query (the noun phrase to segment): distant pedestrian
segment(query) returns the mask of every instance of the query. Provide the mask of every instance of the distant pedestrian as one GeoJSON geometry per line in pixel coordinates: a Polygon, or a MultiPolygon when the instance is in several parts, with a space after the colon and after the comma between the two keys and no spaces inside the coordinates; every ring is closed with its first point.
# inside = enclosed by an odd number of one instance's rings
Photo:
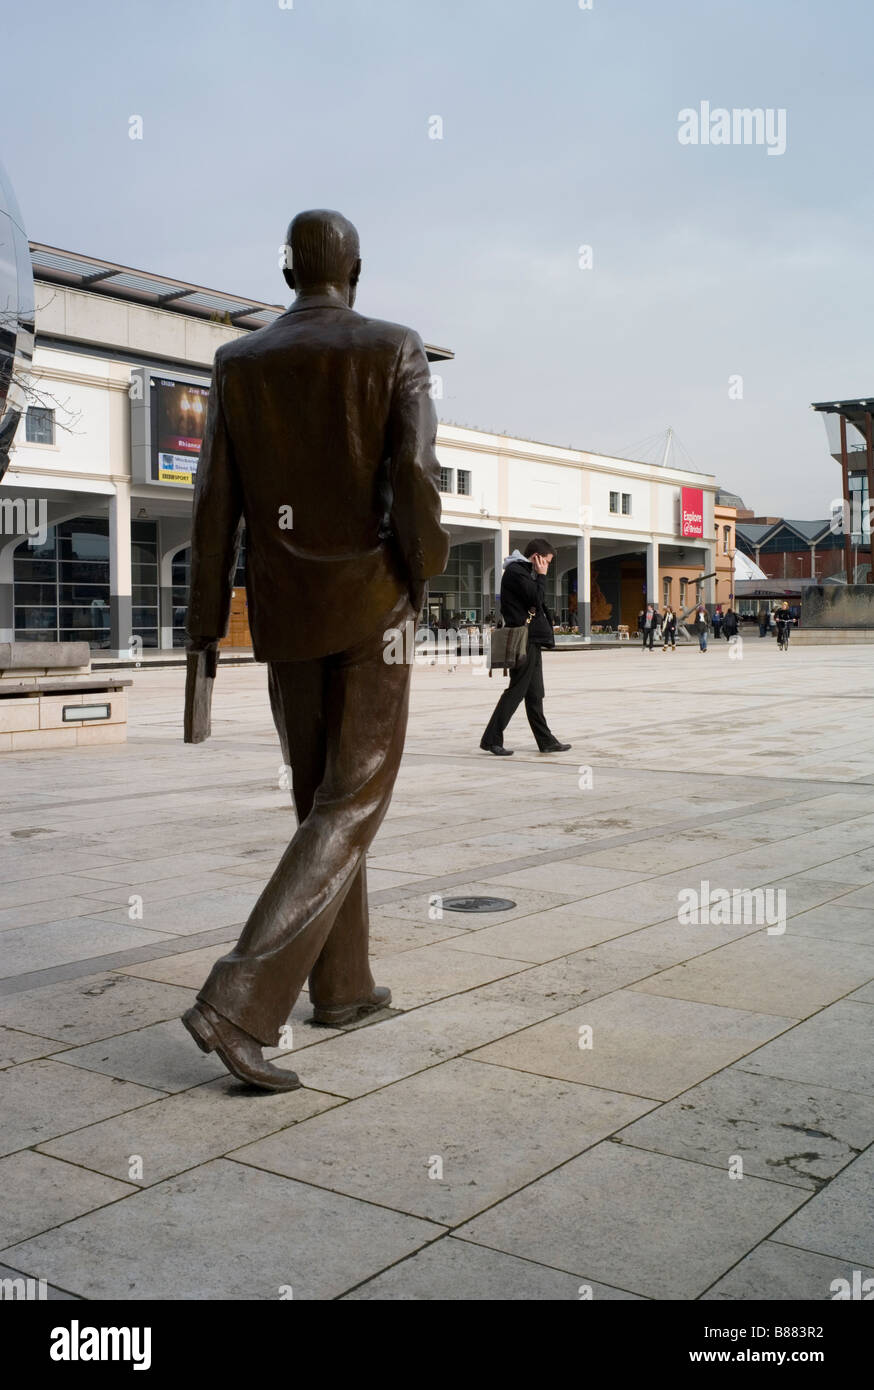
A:
{"type": "Polygon", "coordinates": [[[699,605],[694,618],[694,627],[699,640],[699,650],[703,653],[707,651],[707,635],[709,623],[709,616],[705,605],[699,605]]]}
{"type": "Polygon", "coordinates": [[[723,616],[722,629],[722,633],[725,638],[730,641],[738,635],[739,625],[737,614],[730,605],[726,609],[723,616]]]}
{"type": "Polygon", "coordinates": [[[721,635],[721,631],[724,618],[722,606],[718,603],[713,614],[712,623],[713,633],[714,639],[719,639],[721,635]]]}
{"type": "Polygon", "coordinates": [[[653,606],[649,603],[639,620],[642,636],[642,651],[653,650],[653,643],[659,616],[653,606]]]}
{"type": "Polygon", "coordinates": [[[662,649],[664,653],[667,650],[669,643],[672,651],[676,651],[677,621],[677,616],[669,604],[662,615],[662,649]]]}
{"type": "Polygon", "coordinates": [[[758,617],[759,635],[760,639],[764,638],[768,635],[769,621],[769,611],[766,605],[759,608],[758,617]]]}

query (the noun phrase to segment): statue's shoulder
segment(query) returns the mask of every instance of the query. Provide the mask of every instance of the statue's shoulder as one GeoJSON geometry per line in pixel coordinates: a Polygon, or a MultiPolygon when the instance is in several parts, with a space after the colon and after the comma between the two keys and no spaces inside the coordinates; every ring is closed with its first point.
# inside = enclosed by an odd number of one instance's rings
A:
{"type": "Polygon", "coordinates": [[[415,341],[418,337],[416,331],[408,326],[394,322],[355,314],[366,334],[385,344],[399,347],[409,335],[415,341]]]}
{"type": "Polygon", "coordinates": [[[261,349],[268,346],[274,325],[272,324],[248,333],[223,344],[217,349],[214,359],[216,366],[223,366],[234,360],[244,359],[258,354],[261,349]]]}

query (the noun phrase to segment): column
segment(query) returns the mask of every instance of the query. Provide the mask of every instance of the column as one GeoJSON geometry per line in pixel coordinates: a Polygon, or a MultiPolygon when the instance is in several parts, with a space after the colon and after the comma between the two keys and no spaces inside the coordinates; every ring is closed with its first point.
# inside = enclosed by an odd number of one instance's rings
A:
{"type": "Polygon", "coordinates": [[[113,655],[124,657],[129,655],[132,632],[131,520],[130,497],[130,482],[126,479],[115,479],[115,492],[110,500],[109,513],[110,585],[110,650],[113,655]]]}
{"type": "Polygon", "coordinates": [[[660,607],[659,582],[659,544],[658,540],[654,540],[646,547],[646,584],[647,588],[646,601],[656,607],[660,607]]]}
{"type": "Polygon", "coordinates": [[[494,582],[493,606],[496,616],[500,613],[499,603],[500,588],[503,571],[503,561],[510,553],[509,527],[501,523],[500,529],[493,533],[494,559],[494,582]]]}
{"type": "Polygon", "coordinates": [[[16,537],[0,549],[0,642],[14,642],[14,615],[13,560],[15,548],[24,537],[16,537]]]}
{"type": "Polygon", "coordinates": [[[850,526],[843,526],[844,548],[844,556],[846,579],[848,585],[853,583],[855,578],[852,548],[852,520],[851,499],[849,485],[846,418],[842,413],[839,417],[840,423],[840,440],[842,471],[842,491],[844,503],[844,516],[850,514],[850,526]]]}
{"type": "Polygon", "coordinates": [[[589,530],[585,529],[577,539],[577,590],[579,636],[587,642],[591,642],[591,543],[589,530]]]}
{"type": "Polygon", "coordinates": [[[705,581],[704,590],[704,603],[711,608],[715,607],[716,601],[716,579],[717,557],[717,544],[710,544],[705,547],[705,574],[711,576],[705,581]]]}
{"type": "Polygon", "coordinates": [[[874,583],[874,530],[872,508],[874,504],[874,424],[872,424],[872,414],[869,409],[865,414],[866,434],[866,468],[868,495],[868,505],[862,521],[862,547],[865,543],[865,523],[868,522],[868,547],[871,564],[867,573],[867,583],[874,583]]]}
{"type": "Polygon", "coordinates": [[[816,545],[814,544],[810,546],[810,578],[814,580],[816,576],[815,572],[816,560],[816,545]]]}

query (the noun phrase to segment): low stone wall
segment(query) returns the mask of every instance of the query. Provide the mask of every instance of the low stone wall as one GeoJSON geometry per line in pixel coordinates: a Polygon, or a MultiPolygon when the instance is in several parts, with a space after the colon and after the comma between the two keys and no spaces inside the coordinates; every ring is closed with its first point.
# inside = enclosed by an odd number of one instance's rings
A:
{"type": "Polygon", "coordinates": [[[24,642],[0,644],[0,753],[88,746],[126,741],[127,711],[127,688],[132,682],[90,672],[90,650],[85,643],[54,643],[24,642]]]}

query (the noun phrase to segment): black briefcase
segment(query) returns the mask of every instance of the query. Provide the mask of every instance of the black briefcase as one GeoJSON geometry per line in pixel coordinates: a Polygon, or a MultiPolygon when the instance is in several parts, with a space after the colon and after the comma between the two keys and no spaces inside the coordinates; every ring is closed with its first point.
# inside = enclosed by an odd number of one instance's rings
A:
{"type": "Polygon", "coordinates": [[[527,658],[528,650],[529,626],[536,612],[531,610],[525,624],[518,626],[507,626],[502,624],[491,630],[489,641],[489,672],[501,669],[506,673],[523,665],[527,658]]]}

